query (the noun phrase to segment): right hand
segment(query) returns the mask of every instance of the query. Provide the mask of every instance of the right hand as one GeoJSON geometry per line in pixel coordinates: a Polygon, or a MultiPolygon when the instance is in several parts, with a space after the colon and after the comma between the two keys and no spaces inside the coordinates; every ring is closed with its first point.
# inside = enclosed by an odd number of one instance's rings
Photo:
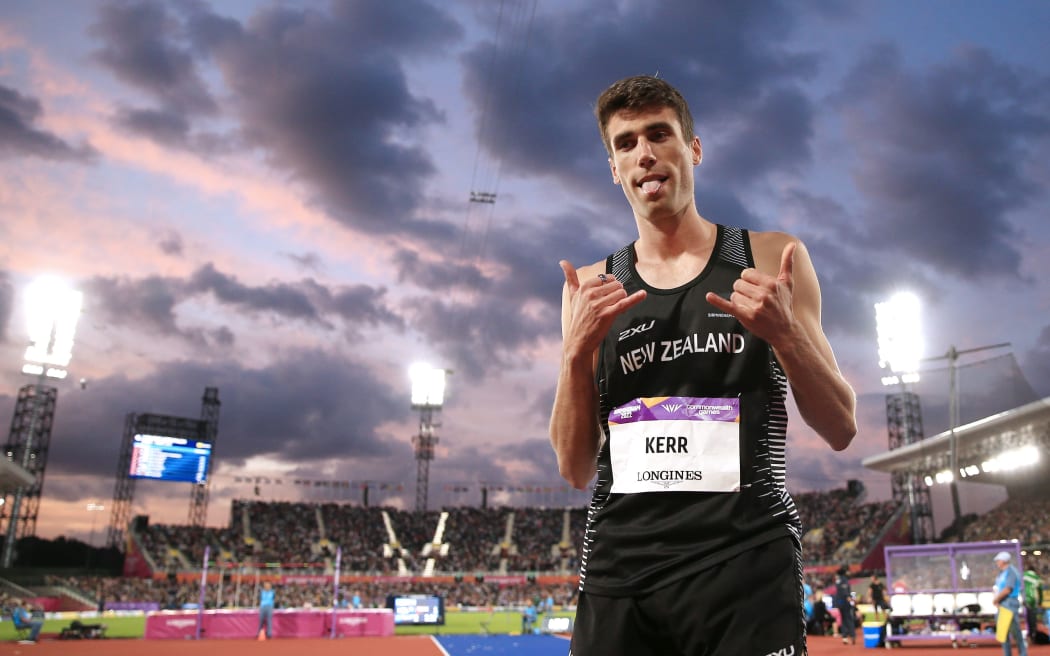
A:
{"type": "Polygon", "coordinates": [[[588,277],[581,283],[574,265],[563,259],[559,264],[563,270],[569,307],[569,314],[564,333],[566,347],[573,343],[583,353],[595,352],[616,318],[627,310],[645,299],[647,293],[643,290],[639,290],[629,296],[623,286],[612,274],[604,274],[588,277]]]}

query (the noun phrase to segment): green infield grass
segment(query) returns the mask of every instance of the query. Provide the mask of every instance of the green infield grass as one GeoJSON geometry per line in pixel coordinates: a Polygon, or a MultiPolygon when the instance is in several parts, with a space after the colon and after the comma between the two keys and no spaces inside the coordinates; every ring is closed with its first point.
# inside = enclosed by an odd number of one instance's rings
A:
{"type": "MultiPolygon", "coordinates": [[[[394,630],[397,635],[435,634],[521,634],[521,613],[514,611],[486,612],[467,612],[451,610],[446,612],[446,625],[410,626],[399,626],[394,630]]],[[[107,616],[82,620],[86,624],[101,623],[106,625],[105,637],[110,638],[142,638],[145,630],[145,616],[107,616]]],[[[45,621],[41,635],[58,635],[62,629],[70,626],[72,620],[49,619],[45,621]]],[[[12,622],[8,619],[0,623],[0,642],[16,640],[17,636],[12,622]]],[[[574,617],[572,612],[558,612],[553,616],[562,617],[574,617]]]]}
{"type": "MultiPolygon", "coordinates": [[[[145,616],[114,617],[116,616],[81,620],[86,624],[102,623],[106,625],[105,637],[110,638],[141,638],[144,634],[145,616]]],[[[70,626],[72,620],[47,619],[44,624],[40,635],[58,635],[62,629],[70,626]]],[[[18,639],[12,621],[8,619],[0,623],[0,641],[8,641],[18,639]]]]}
{"type": "MultiPolygon", "coordinates": [[[[396,635],[436,634],[521,634],[521,612],[513,611],[485,612],[466,612],[450,610],[446,612],[446,623],[442,625],[410,626],[398,626],[395,630],[396,635]]],[[[558,612],[553,615],[559,617],[574,617],[574,613],[568,612],[558,612]]],[[[542,618],[537,619],[537,627],[542,618]]]]}

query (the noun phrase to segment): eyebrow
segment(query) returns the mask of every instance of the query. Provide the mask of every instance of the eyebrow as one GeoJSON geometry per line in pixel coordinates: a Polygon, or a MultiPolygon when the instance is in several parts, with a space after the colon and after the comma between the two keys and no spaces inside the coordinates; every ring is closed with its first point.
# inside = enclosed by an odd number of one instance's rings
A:
{"type": "MultiPolygon", "coordinates": [[[[674,132],[673,125],[666,121],[657,121],[644,126],[641,131],[643,133],[661,129],[666,129],[674,132]]],[[[624,139],[637,133],[633,131],[625,131],[614,135],[611,139],[611,143],[615,144],[624,139]]]]}

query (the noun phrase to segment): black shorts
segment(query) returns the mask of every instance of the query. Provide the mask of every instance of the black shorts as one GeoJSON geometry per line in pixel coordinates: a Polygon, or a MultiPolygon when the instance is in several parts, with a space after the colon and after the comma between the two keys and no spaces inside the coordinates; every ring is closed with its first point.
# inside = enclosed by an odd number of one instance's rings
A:
{"type": "Polygon", "coordinates": [[[606,597],[581,592],[569,656],[802,656],[807,654],[803,602],[801,550],[794,538],[784,537],[759,546],[696,574],[680,579],[647,594],[631,597],[606,597]]]}

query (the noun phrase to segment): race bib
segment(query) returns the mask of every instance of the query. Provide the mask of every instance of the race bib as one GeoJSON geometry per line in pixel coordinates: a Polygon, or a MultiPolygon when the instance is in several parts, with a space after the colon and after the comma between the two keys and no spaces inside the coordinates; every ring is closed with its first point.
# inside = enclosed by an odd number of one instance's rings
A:
{"type": "Polygon", "coordinates": [[[609,416],[610,452],[613,475],[612,493],[628,493],[678,491],[693,492],[734,492],[740,490],[740,415],[738,398],[655,397],[637,399],[614,409],[609,416]]]}

